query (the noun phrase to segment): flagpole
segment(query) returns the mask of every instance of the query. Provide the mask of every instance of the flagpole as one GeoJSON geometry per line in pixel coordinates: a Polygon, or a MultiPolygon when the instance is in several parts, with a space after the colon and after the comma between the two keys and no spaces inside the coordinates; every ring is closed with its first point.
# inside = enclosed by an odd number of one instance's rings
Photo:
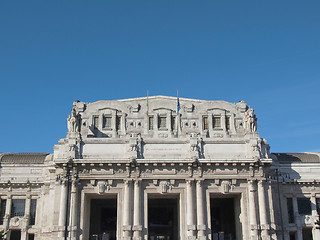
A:
{"type": "Polygon", "coordinates": [[[177,90],[177,112],[176,121],[177,131],[177,135],[178,137],[179,127],[179,119],[180,121],[179,116],[180,104],[179,100],[178,89],[177,90]]]}
{"type": "Polygon", "coordinates": [[[148,92],[148,88],[147,90],[147,109],[146,114],[147,112],[147,118],[148,116],[148,112],[149,108],[148,97],[149,93],[148,92]]]}

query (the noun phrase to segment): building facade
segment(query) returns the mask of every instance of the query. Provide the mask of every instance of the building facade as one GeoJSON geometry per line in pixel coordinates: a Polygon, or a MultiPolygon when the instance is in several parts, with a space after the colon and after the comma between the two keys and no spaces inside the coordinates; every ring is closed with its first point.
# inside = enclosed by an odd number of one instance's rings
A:
{"type": "Polygon", "coordinates": [[[253,239],[320,240],[319,220],[320,192],[320,153],[294,153],[270,154],[267,142],[257,132],[257,119],[252,108],[242,101],[235,104],[222,101],[211,101],[159,96],[88,103],[74,101],[71,113],[67,119],[68,129],[66,136],[55,145],[53,154],[39,153],[0,153],[0,229],[8,231],[8,239],[30,240],[34,239],[109,240],[116,239],[185,240],[189,239],[240,240],[253,239]]]}

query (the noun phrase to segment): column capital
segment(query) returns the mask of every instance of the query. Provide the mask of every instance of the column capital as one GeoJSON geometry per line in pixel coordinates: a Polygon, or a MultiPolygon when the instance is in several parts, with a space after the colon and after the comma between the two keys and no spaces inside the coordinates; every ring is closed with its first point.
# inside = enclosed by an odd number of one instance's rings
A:
{"type": "Polygon", "coordinates": [[[203,187],[203,180],[199,179],[197,180],[196,181],[197,186],[201,187],[202,185],[203,187]]]}
{"type": "Polygon", "coordinates": [[[190,185],[192,185],[192,183],[196,180],[192,179],[186,179],[186,183],[190,185]]]}
{"type": "Polygon", "coordinates": [[[131,184],[132,180],[133,179],[124,179],[123,182],[124,180],[124,184],[129,185],[131,184]]]}
{"type": "Polygon", "coordinates": [[[141,179],[136,179],[138,180],[134,180],[134,185],[136,186],[140,186],[142,181],[141,179]]]}

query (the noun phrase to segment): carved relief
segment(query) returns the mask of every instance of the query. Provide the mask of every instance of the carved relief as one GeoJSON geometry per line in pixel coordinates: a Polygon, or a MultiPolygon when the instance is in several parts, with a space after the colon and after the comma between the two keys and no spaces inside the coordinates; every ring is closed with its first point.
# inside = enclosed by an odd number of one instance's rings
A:
{"type": "Polygon", "coordinates": [[[168,181],[160,181],[159,186],[159,191],[161,194],[165,194],[172,190],[173,187],[175,183],[175,180],[172,180],[168,181]]]}

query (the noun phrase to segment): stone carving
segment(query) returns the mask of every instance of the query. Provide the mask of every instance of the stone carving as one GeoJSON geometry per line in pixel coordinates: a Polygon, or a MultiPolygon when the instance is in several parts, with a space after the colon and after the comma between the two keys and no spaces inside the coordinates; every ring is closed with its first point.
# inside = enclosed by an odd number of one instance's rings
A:
{"type": "Polygon", "coordinates": [[[254,115],[254,110],[251,108],[250,108],[245,112],[244,117],[244,123],[245,129],[249,132],[256,132],[257,128],[257,119],[255,113],[254,115]]]}
{"type": "Polygon", "coordinates": [[[169,192],[167,191],[171,191],[175,183],[175,180],[171,180],[169,181],[161,181],[159,184],[159,191],[161,194],[165,194],[169,192]]]}
{"type": "Polygon", "coordinates": [[[80,131],[79,126],[80,128],[79,121],[79,117],[77,113],[76,112],[75,108],[73,108],[72,111],[67,120],[68,120],[68,131],[71,132],[78,132],[80,131]]]}

